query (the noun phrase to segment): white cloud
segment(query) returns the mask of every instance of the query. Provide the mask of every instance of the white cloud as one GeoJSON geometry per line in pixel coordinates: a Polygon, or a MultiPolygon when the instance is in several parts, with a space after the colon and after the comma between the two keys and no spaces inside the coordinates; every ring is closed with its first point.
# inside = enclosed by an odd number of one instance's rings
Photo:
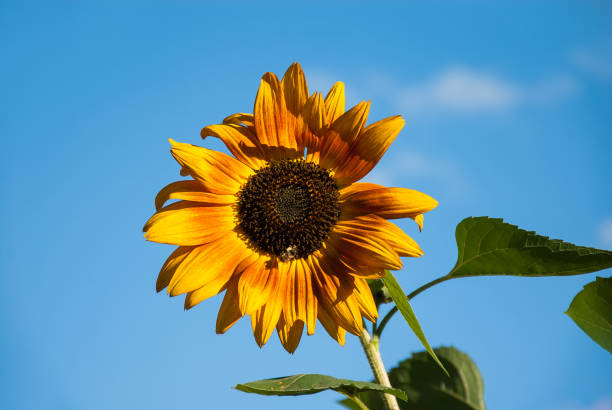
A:
{"type": "Polygon", "coordinates": [[[612,247],[612,217],[609,217],[600,224],[599,229],[599,240],[601,241],[602,245],[608,247],[612,247]]]}
{"type": "Polygon", "coordinates": [[[330,73],[324,70],[319,69],[315,69],[310,71],[306,71],[308,88],[310,93],[317,91],[321,92],[324,98],[327,92],[335,82],[339,80],[330,73]]]}
{"type": "Polygon", "coordinates": [[[605,80],[612,80],[612,50],[606,50],[595,53],[587,50],[577,50],[571,54],[571,60],[577,67],[590,74],[605,80]]]}
{"type": "Polygon", "coordinates": [[[524,105],[557,103],[565,99],[578,91],[577,81],[568,76],[551,76],[547,79],[527,84],[513,82],[496,75],[463,67],[452,67],[442,71],[424,83],[394,89],[399,108],[413,114],[437,113],[441,112],[463,114],[503,111],[524,105]]]}
{"type": "Polygon", "coordinates": [[[556,408],[555,410],[612,410],[612,398],[602,398],[597,401],[591,405],[584,405],[570,404],[556,408]]]}
{"type": "Polygon", "coordinates": [[[608,398],[608,399],[601,400],[596,403],[595,404],[590,410],[612,410],[612,399],[608,398]]]}
{"type": "Polygon", "coordinates": [[[526,87],[523,94],[524,99],[526,103],[545,104],[552,104],[560,102],[571,97],[581,90],[577,80],[568,75],[557,75],[536,83],[531,86],[526,87]]]}
{"type": "Polygon", "coordinates": [[[477,111],[502,109],[515,105],[520,97],[520,90],[515,86],[500,80],[490,75],[477,73],[463,68],[453,68],[443,72],[425,84],[406,87],[400,98],[400,103],[406,110],[411,111],[432,108],[438,108],[453,111],[472,112],[477,111]]]}
{"type": "Polygon", "coordinates": [[[408,183],[407,178],[415,181],[431,183],[436,183],[448,198],[456,200],[461,200],[469,194],[470,188],[464,173],[458,165],[451,160],[409,151],[394,151],[388,153],[386,157],[365,177],[363,181],[389,186],[403,186],[408,183]]]}
{"type": "Polygon", "coordinates": [[[319,90],[325,94],[337,78],[345,81],[347,86],[347,103],[355,103],[364,98],[378,98],[387,100],[399,111],[410,115],[467,114],[502,112],[522,106],[547,105],[559,103],[577,93],[580,88],[576,80],[568,75],[549,75],[542,79],[523,83],[510,80],[494,73],[463,66],[450,66],[422,81],[410,83],[387,75],[380,71],[372,71],[360,77],[353,75],[351,79],[333,75],[328,71],[320,69],[307,70],[310,91],[319,90]]]}

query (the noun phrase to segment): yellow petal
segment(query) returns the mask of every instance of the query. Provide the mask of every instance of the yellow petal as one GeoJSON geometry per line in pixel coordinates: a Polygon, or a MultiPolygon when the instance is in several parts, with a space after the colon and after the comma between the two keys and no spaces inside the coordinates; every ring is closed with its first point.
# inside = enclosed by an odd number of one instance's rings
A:
{"type": "Polygon", "coordinates": [[[323,98],[319,92],[314,92],[308,99],[304,105],[302,112],[303,117],[310,130],[316,135],[319,134],[327,122],[323,98]]]}
{"type": "Polygon", "coordinates": [[[358,275],[368,275],[385,269],[394,270],[402,269],[402,264],[398,254],[393,249],[384,239],[374,236],[364,236],[362,231],[353,227],[344,225],[337,224],[330,236],[327,243],[328,247],[328,251],[353,270],[358,275]]]}
{"type": "Polygon", "coordinates": [[[274,300],[261,307],[255,314],[251,316],[251,322],[255,340],[259,347],[262,347],[268,340],[281,315],[282,307],[280,303],[278,303],[274,300]]]}
{"type": "Polygon", "coordinates": [[[216,333],[220,334],[224,333],[243,316],[238,307],[238,297],[236,287],[236,281],[232,280],[228,287],[218,313],[216,325],[216,333]]]}
{"type": "Polygon", "coordinates": [[[298,317],[298,312],[299,308],[297,299],[298,287],[296,275],[296,271],[297,265],[296,260],[280,264],[285,265],[284,270],[286,272],[285,301],[283,304],[283,311],[288,323],[292,324],[298,317]]]}
{"type": "Polygon", "coordinates": [[[324,306],[326,310],[339,325],[354,334],[359,335],[363,327],[361,312],[357,303],[352,295],[354,279],[350,277],[342,277],[331,272],[327,272],[319,265],[314,260],[313,267],[313,278],[316,286],[320,304],[319,309],[324,306]],[[348,283],[350,283],[351,291],[345,294],[340,289],[348,283]]]}
{"type": "MultiPolygon", "coordinates": [[[[310,336],[315,333],[318,305],[318,300],[315,294],[312,276],[313,274],[306,260],[300,258],[299,262],[302,267],[298,266],[297,275],[303,275],[305,297],[304,295],[305,311],[305,318],[301,319],[307,324],[307,332],[310,336]]],[[[299,318],[303,318],[301,314],[299,318]]]]}
{"type": "Polygon", "coordinates": [[[340,192],[340,198],[341,202],[344,198],[350,197],[351,195],[361,191],[365,191],[367,190],[385,188],[384,186],[372,183],[361,182],[359,183],[355,183],[341,189],[340,192]]]}
{"type": "Polygon", "coordinates": [[[199,245],[216,240],[234,229],[234,216],[232,208],[227,205],[210,205],[197,202],[185,201],[179,201],[163,208],[152,216],[144,226],[145,238],[150,241],[178,245],[199,245]]]}
{"type": "Polygon", "coordinates": [[[171,279],[175,273],[178,267],[188,255],[195,247],[191,246],[180,246],[169,256],[164,264],[161,269],[156,283],[156,291],[159,292],[164,289],[169,285],[171,279]]]}
{"type": "Polygon", "coordinates": [[[218,293],[226,284],[241,261],[250,256],[251,252],[233,231],[226,234],[217,240],[198,247],[191,252],[180,265],[168,286],[168,294],[174,296],[198,289],[204,288],[201,292],[209,297],[218,293]]]}
{"type": "Polygon", "coordinates": [[[393,188],[381,187],[374,189],[370,189],[373,184],[352,184],[358,186],[350,192],[341,191],[340,200],[344,219],[348,216],[355,216],[373,213],[378,215],[386,219],[391,219],[409,217],[414,219],[419,215],[434,209],[439,203],[430,196],[415,190],[403,188],[393,188]],[[366,188],[362,190],[358,190],[359,187],[366,188]]]}
{"type": "Polygon", "coordinates": [[[301,320],[308,325],[310,324],[309,334],[314,333],[314,326],[316,323],[316,300],[314,297],[312,286],[311,273],[304,259],[295,260],[295,278],[294,291],[296,311],[296,315],[297,319],[301,320]]]}
{"type": "Polygon", "coordinates": [[[309,96],[307,84],[303,71],[299,63],[295,62],[287,70],[281,82],[287,108],[295,117],[299,116],[304,105],[309,96]]]}
{"type": "Polygon", "coordinates": [[[185,298],[184,305],[184,309],[188,310],[194,307],[203,301],[215,295],[224,291],[227,287],[229,282],[222,287],[222,288],[212,294],[210,286],[205,286],[192,291],[187,292],[185,298]]]}
{"type": "Polygon", "coordinates": [[[401,116],[394,116],[382,120],[372,124],[363,129],[352,146],[350,148],[345,161],[337,167],[334,177],[338,181],[340,185],[346,185],[357,181],[365,176],[379,161],[401,130],[405,123],[401,116]]]}
{"type": "Polygon", "coordinates": [[[424,218],[423,214],[419,214],[413,217],[419,228],[419,231],[422,231],[423,226],[424,218]]]}
{"type": "Polygon", "coordinates": [[[242,125],[250,129],[254,136],[255,134],[255,127],[254,118],[253,114],[247,113],[238,113],[230,115],[223,120],[223,124],[242,125]]]}
{"type": "MultiPolygon", "coordinates": [[[[247,256],[238,263],[232,274],[232,279],[221,289],[218,288],[218,283],[212,281],[194,291],[188,292],[185,301],[185,310],[189,309],[206,299],[224,290],[225,286],[234,282],[232,286],[236,288],[239,275],[249,266],[259,259],[259,255],[253,252],[246,252],[247,256]]],[[[238,304],[239,295],[236,289],[232,289],[235,295],[238,304]]],[[[241,316],[245,313],[241,311],[241,316]]]]}
{"type": "Polygon", "coordinates": [[[302,111],[302,117],[306,125],[305,126],[303,132],[303,142],[307,150],[306,160],[310,162],[319,163],[319,154],[321,137],[326,121],[327,123],[324,103],[321,94],[316,91],[306,102],[302,111]]]}
{"type": "Polygon", "coordinates": [[[295,158],[299,156],[297,143],[294,137],[289,135],[289,128],[287,120],[288,114],[285,99],[281,85],[277,77],[272,73],[266,73],[262,78],[255,102],[254,111],[255,125],[258,137],[260,142],[264,148],[273,148],[268,150],[267,155],[271,157],[270,159],[295,158]]]}
{"type": "Polygon", "coordinates": [[[208,204],[225,205],[231,205],[236,201],[236,197],[233,195],[221,195],[203,191],[205,190],[204,186],[196,180],[183,180],[170,183],[159,192],[155,199],[155,204],[156,210],[160,210],[169,199],[179,199],[200,202],[208,204]]]}
{"type": "Polygon", "coordinates": [[[279,320],[285,299],[286,271],[282,270],[287,268],[286,264],[274,264],[270,268],[270,279],[268,283],[271,287],[270,295],[265,305],[260,308],[254,315],[251,315],[251,320],[254,336],[257,343],[260,347],[266,343],[279,320]]]}
{"type": "Polygon", "coordinates": [[[346,330],[339,325],[332,317],[324,306],[320,305],[318,312],[318,318],[321,323],[327,332],[333,339],[337,340],[340,345],[343,346],[345,342],[345,338],[346,330]]]}
{"type": "Polygon", "coordinates": [[[379,240],[386,241],[399,256],[406,256],[415,257],[422,256],[424,253],[417,243],[409,236],[402,231],[398,226],[374,214],[369,214],[338,222],[338,226],[350,228],[352,232],[358,235],[369,237],[375,237],[379,240]]]}
{"type": "Polygon", "coordinates": [[[195,179],[204,185],[206,191],[221,194],[235,194],[253,171],[247,166],[236,159],[220,152],[188,144],[180,143],[170,140],[172,146],[171,153],[180,165],[195,179]]]}
{"type": "Polygon", "coordinates": [[[304,323],[298,320],[290,324],[291,323],[286,322],[284,317],[281,314],[276,328],[277,328],[278,335],[281,343],[287,352],[292,353],[295,351],[299,344],[303,331],[304,323]]]}
{"type": "Polygon", "coordinates": [[[332,122],[330,126],[330,129],[338,133],[344,141],[351,143],[357,140],[357,138],[366,122],[369,113],[370,105],[370,101],[362,101],[362,102],[353,107],[332,122]]]}
{"type": "Polygon", "coordinates": [[[326,121],[327,119],[326,125],[330,124],[343,114],[345,110],[345,85],[341,82],[336,82],[332,87],[325,98],[326,121]]]}
{"type": "Polygon", "coordinates": [[[305,124],[301,112],[306,101],[309,95],[306,80],[303,72],[299,63],[293,63],[288,69],[283,77],[281,84],[287,108],[287,123],[290,139],[296,142],[297,151],[303,152],[304,146],[304,138],[305,124]]]}
{"type": "Polygon", "coordinates": [[[362,278],[355,278],[355,290],[354,294],[357,301],[361,309],[361,311],[364,317],[373,322],[377,321],[378,315],[377,307],[368,284],[366,280],[362,278]]]}
{"type": "Polygon", "coordinates": [[[201,136],[203,139],[209,136],[215,137],[220,139],[234,156],[244,164],[253,169],[260,169],[265,163],[265,153],[255,135],[247,128],[239,125],[227,124],[217,124],[204,127],[201,131],[201,136]]]}
{"type": "Polygon", "coordinates": [[[325,168],[334,169],[347,160],[351,147],[356,140],[364,125],[367,119],[370,103],[364,101],[355,106],[335,120],[322,138],[320,144],[320,164],[325,168]]]}
{"type": "Polygon", "coordinates": [[[270,276],[270,269],[266,268],[267,260],[261,256],[242,271],[238,278],[238,282],[237,286],[239,299],[239,306],[242,313],[252,315],[265,304],[269,297],[270,292],[274,290],[274,283],[270,280],[278,280],[276,275],[270,276]]]}

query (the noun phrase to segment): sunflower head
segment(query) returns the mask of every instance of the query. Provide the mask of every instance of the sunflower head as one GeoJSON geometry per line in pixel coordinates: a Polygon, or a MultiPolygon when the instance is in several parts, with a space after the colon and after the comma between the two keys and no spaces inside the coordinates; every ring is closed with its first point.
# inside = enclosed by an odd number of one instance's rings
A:
{"type": "Polygon", "coordinates": [[[339,192],[335,183],[328,170],[322,168],[316,164],[302,159],[284,159],[275,161],[257,171],[248,180],[238,194],[237,214],[240,228],[244,234],[245,240],[261,253],[277,256],[286,262],[292,259],[304,258],[320,249],[340,216],[339,192]]]}
{"type": "Polygon", "coordinates": [[[217,333],[223,333],[245,314],[250,316],[256,342],[263,347],[275,328],[283,345],[289,353],[297,349],[305,325],[308,334],[313,334],[318,320],[332,337],[343,345],[346,331],[357,335],[361,332],[364,318],[374,322],[379,315],[366,279],[383,277],[385,269],[402,269],[401,256],[422,256],[420,246],[388,219],[412,217],[422,229],[423,214],[438,205],[434,199],[417,191],[358,182],[376,165],[405,124],[400,116],[389,117],[366,126],[370,103],[365,101],[345,111],[344,84],[337,82],[324,98],[318,91],[310,94],[300,64],[293,63],[280,81],[272,72],[263,75],[252,114],[240,113],[228,116],[222,123],[205,127],[200,136],[220,138],[233,156],[197,146],[172,141],[171,153],[181,167],[181,174],[192,178],[171,183],[160,191],[155,200],[157,211],[144,226],[146,239],[178,246],[163,265],[157,281],[157,291],[165,290],[172,296],[186,294],[185,308],[189,309],[205,299],[225,291],[217,320],[217,333]],[[165,205],[171,198],[179,201],[165,205]]]}

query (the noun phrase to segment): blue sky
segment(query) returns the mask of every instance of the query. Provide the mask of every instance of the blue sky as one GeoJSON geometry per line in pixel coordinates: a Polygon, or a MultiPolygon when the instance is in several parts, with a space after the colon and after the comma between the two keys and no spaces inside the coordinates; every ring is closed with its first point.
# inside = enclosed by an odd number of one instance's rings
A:
{"type": "MultiPolygon", "coordinates": [[[[340,348],[320,328],[314,336],[304,337],[295,355],[286,354],[275,337],[261,350],[253,341],[248,320],[242,320],[223,337],[213,333],[220,297],[210,299],[188,313],[182,310],[182,301],[154,293],[155,276],[172,247],[144,242],[140,228],[152,212],[155,192],[180,176],[168,150],[168,138],[199,144],[199,130],[234,112],[250,112],[261,74],[270,70],[280,75],[294,61],[301,62],[313,91],[343,80],[350,103],[372,98],[370,121],[401,113],[408,123],[369,180],[421,190],[437,198],[441,205],[427,216],[422,234],[409,222],[399,223],[427,252],[422,259],[405,261],[405,269],[396,275],[407,292],[449,271],[456,258],[453,227],[466,216],[490,215],[537,232],[583,245],[612,249],[611,131],[612,97],[612,8],[604,2],[413,2],[310,2],[290,7],[287,3],[122,2],[1,2],[0,7],[1,96],[0,209],[0,253],[5,294],[0,300],[0,389],[3,409],[108,409],[227,408],[284,409],[335,408],[336,393],[281,399],[244,394],[229,388],[238,382],[305,372],[368,380],[372,377],[355,336],[340,348]]],[[[492,278],[460,279],[437,286],[414,299],[413,306],[432,345],[453,345],[471,355],[484,375],[488,408],[498,410],[612,410],[612,357],[581,332],[563,312],[583,285],[595,279],[592,274],[565,278],[492,278]]],[[[382,353],[388,368],[421,347],[399,316],[390,323],[382,342],[382,353]]],[[[223,149],[215,141],[206,141],[208,147],[223,149]]]]}

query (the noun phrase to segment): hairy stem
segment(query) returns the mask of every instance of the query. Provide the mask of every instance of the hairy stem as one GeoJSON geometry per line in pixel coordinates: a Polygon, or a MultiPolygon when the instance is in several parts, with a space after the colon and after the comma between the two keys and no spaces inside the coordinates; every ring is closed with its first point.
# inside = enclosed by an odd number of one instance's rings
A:
{"type": "MultiPolygon", "coordinates": [[[[371,337],[368,331],[364,328],[359,337],[361,343],[376,380],[379,384],[388,387],[392,387],[387,373],[383,364],[378,345],[378,336],[371,337]]],[[[399,410],[399,405],[395,396],[387,393],[382,393],[384,402],[387,410],[399,410]]]]}

